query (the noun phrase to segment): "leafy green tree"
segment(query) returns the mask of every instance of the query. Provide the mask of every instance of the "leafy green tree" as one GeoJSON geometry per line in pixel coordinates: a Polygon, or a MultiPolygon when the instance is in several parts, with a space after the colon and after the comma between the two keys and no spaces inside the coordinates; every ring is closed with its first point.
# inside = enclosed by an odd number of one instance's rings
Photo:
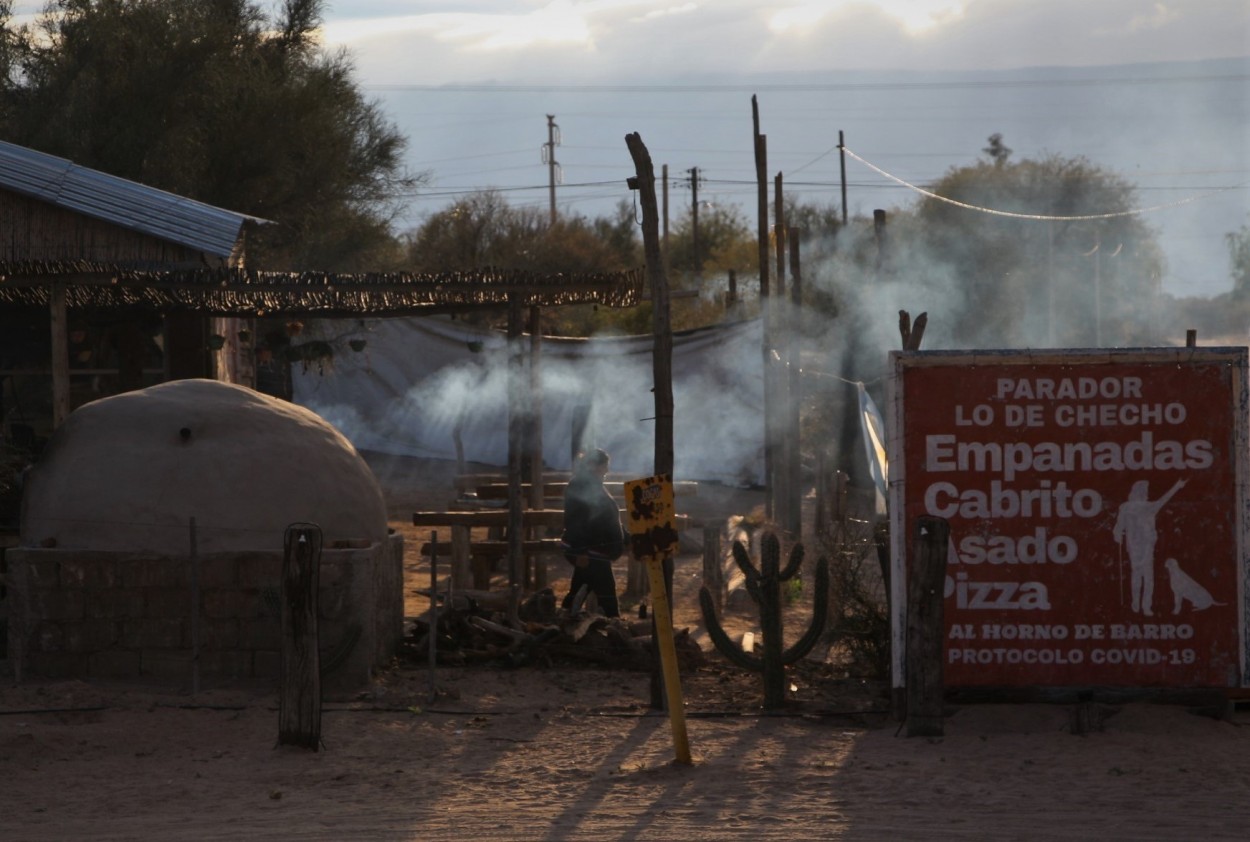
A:
{"type": "MultiPolygon", "coordinates": [[[[633,211],[628,204],[618,205],[615,216],[590,220],[577,216],[558,218],[554,226],[547,211],[534,207],[514,208],[496,191],[485,191],[460,199],[451,206],[429,216],[418,228],[406,234],[406,265],[410,270],[431,272],[465,270],[489,266],[505,270],[580,274],[635,269],[642,265],[641,245],[634,233],[633,211]]],[[[633,332],[643,320],[638,308],[623,311],[586,305],[555,308],[543,313],[544,329],[563,335],[588,335],[608,328],[633,332]]]]}
{"type": "Polygon", "coordinates": [[[384,267],[400,257],[390,227],[400,197],[421,181],[405,173],[401,161],[405,140],[354,82],[347,53],[322,50],[317,39],[323,0],[285,0],[271,17],[252,0],[53,0],[36,26],[15,28],[6,15],[0,56],[9,72],[0,98],[0,134],[11,141],[71,159],[76,163],[278,223],[261,229],[248,246],[251,263],[266,268],[351,270],[384,267]]]}
{"type": "Polygon", "coordinates": [[[703,208],[699,215],[696,242],[693,213],[688,209],[681,215],[670,232],[667,258],[670,269],[678,273],[693,275],[697,272],[716,272],[732,268],[736,269],[754,265],[758,261],[754,255],[755,237],[739,209],[732,205],[712,205],[703,208]]]}

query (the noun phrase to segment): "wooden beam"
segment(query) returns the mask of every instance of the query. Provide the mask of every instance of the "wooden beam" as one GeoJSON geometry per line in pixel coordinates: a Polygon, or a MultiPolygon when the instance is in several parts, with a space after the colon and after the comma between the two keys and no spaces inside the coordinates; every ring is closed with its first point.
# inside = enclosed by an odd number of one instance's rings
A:
{"type": "Polygon", "coordinates": [[[54,283],[51,290],[50,309],[51,335],[52,393],[53,427],[58,429],[71,412],[67,313],[65,285],[59,283],[54,283]]]}
{"type": "MultiPolygon", "coordinates": [[[[504,527],[509,523],[510,512],[506,509],[499,508],[488,510],[460,511],[415,511],[412,517],[414,526],[463,526],[473,528],[504,527]]],[[[564,512],[559,509],[548,509],[522,511],[522,527],[546,526],[560,529],[563,525],[564,512]]],[[[679,531],[697,526],[697,522],[688,515],[678,514],[674,520],[674,528],[679,531]]],[[[622,508],[622,516],[626,512],[622,508]]]]}
{"type": "MultiPolygon", "coordinates": [[[[110,287],[132,290],[154,289],[158,291],[241,293],[410,293],[427,291],[433,293],[517,293],[562,291],[579,292],[614,290],[623,284],[635,282],[639,270],[629,270],[610,277],[585,279],[562,275],[502,281],[487,276],[452,278],[410,276],[384,280],[357,280],[351,275],[334,275],[318,276],[318,280],[301,280],[300,276],[272,273],[274,280],[231,280],[225,275],[218,283],[211,279],[199,282],[172,280],[188,273],[176,270],[167,272],[153,271],[127,273],[120,270],[115,272],[58,273],[0,276],[0,289],[43,289],[57,283],[70,287],[110,287]]],[[[522,273],[508,273],[512,277],[522,273]]]]}
{"type": "MultiPolygon", "coordinates": [[[[508,485],[503,482],[490,482],[470,487],[480,499],[506,499],[508,494],[508,485]]],[[[559,480],[542,483],[542,498],[547,499],[561,498],[569,481],[559,480]]],[[[673,482],[674,494],[678,496],[696,496],[698,491],[698,483],[694,481],[673,482]]],[[[619,500],[624,498],[624,482],[610,481],[603,484],[610,495],[619,500]]],[[[524,496],[529,497],[533,505],[532,494],[535,487],[530,483],[523,483],[521,489],[524,496]]]]}

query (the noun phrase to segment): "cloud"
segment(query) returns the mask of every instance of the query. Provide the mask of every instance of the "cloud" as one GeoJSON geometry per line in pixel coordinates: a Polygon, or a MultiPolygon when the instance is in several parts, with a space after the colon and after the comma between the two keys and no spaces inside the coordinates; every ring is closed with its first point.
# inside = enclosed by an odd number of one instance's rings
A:
{"type": "Polygon", "coordinates": [[[551,0],[544,2],[405,3],[376,0],[327,15],[326,42],[351,48],[363,79],[374,83],[463,84],[495,80],[584,83],[622,82],[659,83],[686,74],[797,72],[849,70],[988,70],[1035,66],[1094,65],[1246,55],[1250,40],[1250,5],[1241,0],[1205,0],[1201,4],[1155,0],[859,0],[716,0],[551,0]]]}
{"type": "Polygon", "coordinates": [[[1178,20],[1182,17],[1180,12],[1164,3],[1156,2],[1148,13],[1133,16],[1128,23],[1128,31],[1151,30],[1160,29],[1178,20]]]}
{"type": "Polygon", "coordinates": [[[892,21],[910,35],[919,34],[947,24],[962,16],[968,3],[964,0],[878,0],[871,2],[864,0],[817,0],[780,6],[770,17],[768,23],[770,30],[778,34],[798,33],[823,23],[839,23],[865,15],[876,16],[892,21]]]}
{"type": "Polygon", "coordinates": [[[324,29],[324,38],[331,43],[367,45],[371,41],[399,35],[416,39],[431,38],[439,42],[452,44],[468,53],[498,50],[517,50],[554,45],[590,46],[592,41],[586,18],[569,0],[557,0],[541,8],[523,13],[506,13],[487,7],[477,11],[436,12],[416,15],[361,17],[329,21],[324,29]]]}

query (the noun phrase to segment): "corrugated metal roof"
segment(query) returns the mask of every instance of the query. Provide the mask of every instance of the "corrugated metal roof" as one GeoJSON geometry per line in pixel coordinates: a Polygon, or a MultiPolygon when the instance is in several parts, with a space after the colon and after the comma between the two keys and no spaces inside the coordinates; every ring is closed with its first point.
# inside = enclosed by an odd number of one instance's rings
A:
{"type": "Polygon", "coordinates": [[[245,222],[266,223],[263,219],[223,209],[75,164],[71,161],[0,140],[0,186],[72,211],[223,258],[231,256],[245,222]]]}

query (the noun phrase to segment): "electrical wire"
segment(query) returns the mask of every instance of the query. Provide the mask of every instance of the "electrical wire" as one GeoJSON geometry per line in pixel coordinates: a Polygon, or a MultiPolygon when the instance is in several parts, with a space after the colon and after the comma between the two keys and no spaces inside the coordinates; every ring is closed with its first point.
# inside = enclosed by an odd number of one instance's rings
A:
{"type": "Polygon", "coordinates": [[[969,210],[987,214],[1011,218],[1038,221],[1065,221],[1098,220],[1134,216],[1189,204],[1215,195],[1250,186],[1250,182],[1216,189],[1177,200],[1173,202],[1121,211],[1096,214],[1062,215],[1028,214],[1000,210],[966,203],[938,194],[900,178],[878,167],[860,156],[847,147],[843,146],[845,154],[882,176],[904,187],[929,198],[969,210]]]}

